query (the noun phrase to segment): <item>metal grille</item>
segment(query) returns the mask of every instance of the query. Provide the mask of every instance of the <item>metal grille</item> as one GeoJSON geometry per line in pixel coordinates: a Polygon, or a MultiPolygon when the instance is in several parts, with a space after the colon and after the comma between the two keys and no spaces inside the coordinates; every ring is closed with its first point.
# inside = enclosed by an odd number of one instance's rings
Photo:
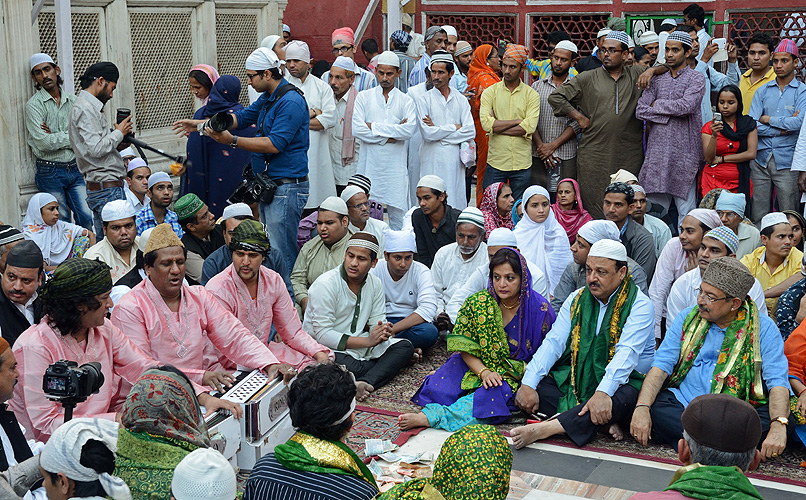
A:
{"type": "Polygon", "coordinates": [[[568,14],[564,15],[532,15],[530,28],[533,53],[537,59],[544,59],[549,57],[548,43],[546,39],[549,33],[559,30],[567,32],[572,40],[578,47],[580,56],[589,56],[595,46],[597,32],[605,26],[610,14],[568,14]]]}
{"type": "Polygon", "coordinates": [[[216,13],[216,34],[218,65],[220,75],[228,74],[237,76],[241,81],[241,86],[240,102],[246,107],[249,103],[246,76],[246,71],[244,65],[246,58],[258,45],[257,34],[257,15],[250,14],[216,13]]]}
{"type": "Polygon", "coordinates": [[[472,15],[450,14],[428,14],[427,19],[427,26],[442,25],[452,25],[462,34],[462,38],[475,47],[481,44],[491,44],[495,46],[498,40],[505,40],[509,42],[517,42],[516,36],[517,32],[517,15],[472,15]]]}
{"type": "MultiPolygon", "coordinates": [[[[80,90],[79,77],[87,67],[101,60],[101,49],[99,19],[99,13],[81,13],[71,12],[73,40],[73,61],[76,91],[80,90]]],[[[40,50],[50,55],[59,63],[57,56],[55,16],[54,12],[41,12],[38,17],[39,25],[40,50]]]]}
{"type": "Polygon", "coordinates": [[[135,92],[135,122],[139,129],[150,129],[168,126],[178,118],[188,118],[192,116],[192,97],[188,89],[187,73],[192,66],[191,27],[191,14],[187,12],[154,12],[130,11],[132,57],[135,62],[133,73],[133,81],[135,92]]]}
{"type": "Polygon", "coordinates": [[[739,58],[739,67],[747,68],[746,56],[748,48],[747,43],[753,34],[760,31],[771,35],[776,44],[783,38],[792,38],[801,49],[801,63],[800,68],[796,69],[796,77],[802,81],[806,79],[804,72],[806,58],[803,54],[806,46],[806,12],[782,12],[729,12],[729,19],[733,22],[730,26],[729,38],[737,47],[739,58]]]}

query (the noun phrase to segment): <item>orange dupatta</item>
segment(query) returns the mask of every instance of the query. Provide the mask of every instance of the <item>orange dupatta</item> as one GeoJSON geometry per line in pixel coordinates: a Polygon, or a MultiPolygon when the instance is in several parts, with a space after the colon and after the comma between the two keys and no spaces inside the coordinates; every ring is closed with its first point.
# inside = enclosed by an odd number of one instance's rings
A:
{"type": "Polygon", "coordinates": [[[471,112],[474,120],[476,131],[477,164],[476,168],[477,182],[477,207],[481,202],[484,192],[483,185],[483,178],[487,163],[488,147],[488,136],[481,126],[479,112],[482,93],[488,87],[502,80],[497,73],[486,63],[494,47],[488,44],[481,44],[474,52],[468,72],[468,91],[475,91],[475,96],[471,101],[471,112]]]}

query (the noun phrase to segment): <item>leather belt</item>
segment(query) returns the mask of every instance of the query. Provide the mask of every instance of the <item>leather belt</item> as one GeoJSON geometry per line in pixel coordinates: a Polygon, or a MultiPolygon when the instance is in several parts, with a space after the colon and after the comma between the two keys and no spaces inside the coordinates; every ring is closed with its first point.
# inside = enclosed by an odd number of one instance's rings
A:
{"type": "Polygon", "coordinates": [[[118,187],[123,187],[123,181],[105,181],[100,183],[96,182],[86,182],[87,190],[92,191],[98,191],[102,189],[118,187]]]}
{"type": "Polygon", "coordinates": [[[309,180],[308,176],[296,178],[286,178],[272,179],[273,182],[278,185],[289,184],[298,184],[309,180]]]}
{"type": "Polygon", "coordinates": [[[75,159],[68,162],[59,162],[46,160],[37,158],[36,160],[36,164],[46,166],[65,168],[72,168],[77,167],[77,163],[75,159]]]}

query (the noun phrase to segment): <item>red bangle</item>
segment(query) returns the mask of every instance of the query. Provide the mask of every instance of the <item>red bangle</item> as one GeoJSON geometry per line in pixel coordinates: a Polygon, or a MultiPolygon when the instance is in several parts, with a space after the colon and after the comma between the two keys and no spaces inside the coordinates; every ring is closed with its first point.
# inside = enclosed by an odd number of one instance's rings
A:
{"type": "Polygon", "coordinates": [[[806,389],[805,389],[801,391],[800,391],[797,396],[799,398],[805,391],[806,393],[806,389]]]}

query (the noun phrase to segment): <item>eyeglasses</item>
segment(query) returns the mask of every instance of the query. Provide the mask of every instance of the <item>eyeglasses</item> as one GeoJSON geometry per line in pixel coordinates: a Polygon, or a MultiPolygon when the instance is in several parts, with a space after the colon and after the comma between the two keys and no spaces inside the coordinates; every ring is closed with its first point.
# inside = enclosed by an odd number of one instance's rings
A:
{"type": "Polygon", "coordinates": [[[342,53],[345,53],[353,49],[355,47],[352,45],[348,45],[344,46],[338,47],[333,47],[332,52],[334,55],[342,53]]]}
{"type": "Polygon", "coordinates": [[[698,296],[702,296],[705,300],[706,304],[709,304],[723,300],[727,300],[733,298],[728,296],[717,298],[708,293],[705,292],[700,288],[697,289],[698,296]]]}
{"type": "Polygon", "coordinates": [[[261,75],[263,73],[255,73],[249,74],[251,73],[246,73],[246,75],[247,79],[251,81],[254,78],[261,75]]]}
{"type": "Polygon", "coordinates": [[[350,205],[350,208],[358,208],[356,209],[368,208],[369,206],[369,202],[366,202],[358,204],[350,205]]]}
{"type": "Polygon", "coordinates": [[[740,216],[736,213],[732,211],[717,210],[717,214],[720,218],[724,216],[724,217],[733,218],[738,217],[740,216]]]}
{"type": "Polygon", "coordinates": [[[602,48],[598,51],[605,55],[614,54],[619,53],[624,51],[621,49],[602,48]]]}

